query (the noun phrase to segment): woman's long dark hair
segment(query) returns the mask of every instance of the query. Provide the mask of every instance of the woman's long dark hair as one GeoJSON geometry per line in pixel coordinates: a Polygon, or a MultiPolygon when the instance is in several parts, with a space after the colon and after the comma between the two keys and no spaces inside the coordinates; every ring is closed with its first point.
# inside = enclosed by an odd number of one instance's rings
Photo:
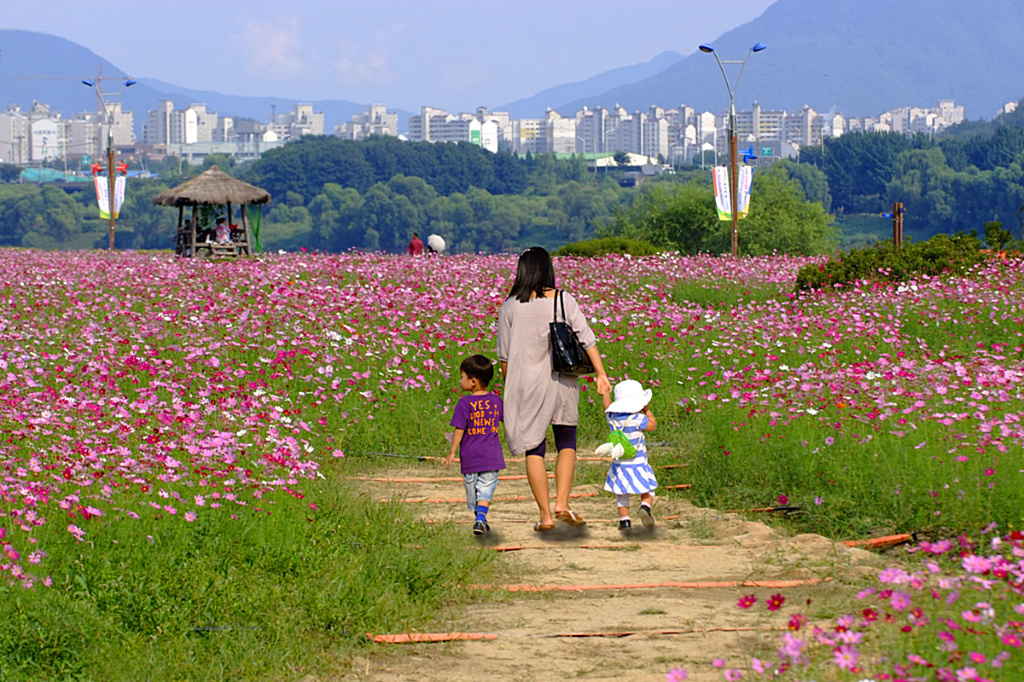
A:
{"type": "Polygon", "coordinates": [[[544,248],[536,246],[528,249],[520,255],[517,267],[516,276],[508,298],[515,298],[521,302],[529,302],[532,293],[539,297],[543,297],[544,289],[555,289],[555,273],[551,256],[544,248]]]}

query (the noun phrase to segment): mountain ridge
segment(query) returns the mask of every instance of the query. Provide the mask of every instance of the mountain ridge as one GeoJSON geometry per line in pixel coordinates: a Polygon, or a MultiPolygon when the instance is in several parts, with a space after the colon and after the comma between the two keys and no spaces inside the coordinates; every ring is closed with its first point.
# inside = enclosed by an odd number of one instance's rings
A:
{"type": "MultiPolygon", "coordinates": [[[[1004,102],[1017,101],[1024,92],[1024,51],[1019,50],[1019,29],[1024,23],[1024,4],[1014,0],[988,0],[983,10],[956,0],[901,0],[895,13],[889,0],[832,0],[825,11],[817,0],[778,0],[757,17],[711,41],[723,60],[742,59],[751,45],[763,41],[769,49],[749,57],[736,97],[737,109],[747,109],[750,102],[759,101],[765,108],[795,110],[806,104],[819,111],[837,110],[848,116],[872,116],[900,106],[934,106],[939,99],[952,99],[966,107],[968,118],[990,118],[1004,102]]],[[[700,110],[720,111],[728,107],[728,94],[713,55],[696,52],[650,78],[551,106],[566,116],[585,106],[610,108],[618,103],[630,110],[644,110],[653,103],[683,102],[700,110]]]]}
{"type": "Polygon", "coordinates": [[[683,55],[673,51],[665,51],[646,62],[605,71],[582,81],[563,84],[546,89],[532,96],[520,99],[495,108],[496,111],[506,111],[514,118],[533,118],[541,116],[552,102],[563,102],[584,97],[593,92],[600,92],[636,82],[655,75],[684,59],[683,55]]]}
{"type": "MultiPolygon", "coordinates": [[[[96,80],[98,72],[108,79],[125,79],[129,74],[101,56],[81,45],[52,34],[12,29],[0,29],[0,107],[16,105],[27,111],[35,100],[68,117],[81,111],[96,111],[96,91],[81,84],[82,79],[96,80]]],[[[139,76],[135,85],[121,90],[120,100],[124,108],[135,112],[135,134],[141,138],[141,128],[148,110],[155,109],[159,100],[172,100],[177,109],[201,102],[220,115],[267,121],[271,114],[271,104],[278,104],[277,113],[285,113],[289,107],[303,100],[265,96],[226,95],[218,92],[191,89],[157,79],[139,76]]],[[[332,133],[334,124],[350,121],[352,115],[365,110],[365,105],[344,100],[310,100],[316,109],[325,113],[325,132],[332,133]]],[[[123,83],[103,89],[108,94],[115,94],[123,83]]],[[[408,120],[409,112],[399,111],[400,124],[408,120]]]]}

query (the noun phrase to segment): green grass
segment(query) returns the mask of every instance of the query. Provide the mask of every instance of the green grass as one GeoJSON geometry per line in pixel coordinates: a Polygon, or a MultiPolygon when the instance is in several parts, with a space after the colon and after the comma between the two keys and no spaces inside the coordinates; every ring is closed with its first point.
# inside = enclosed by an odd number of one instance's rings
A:
{"type": "Polygon", "coordinates": [[[713,282],[688,280],[677,283],[672,291],[673,301],[678,305],[695,304],[702,307],[727,308],[742,304],[763,304],[769,301],[789,302],[793,297],[791,293],[781,291],[773,287],[756,286],[732,282],[713,282]]]}
{"type": "Polygon", "coordinates": [[[353,655],[368,645],[364,633],[399,632],[430,627],[470,597],[459,582],[490,582],[499,566],[492,554],[470,545],[453,526],[417,524],[405,505],[381,505],[335,481],[315,482],[301,502],[291,498],[252,500],[247,507],[206,513],[192,523],[171,517],[78,521],[88,526],[88,542],[74,543],[58,521],[39,539],[54,585],[27,590],[13,585],[0,588],[0,680],[107,679],[293,679],[309,674],[329,676],[341,672],[353,655]],[[421,551],[409,551],[414,544],[430,547],[421,551]]]}

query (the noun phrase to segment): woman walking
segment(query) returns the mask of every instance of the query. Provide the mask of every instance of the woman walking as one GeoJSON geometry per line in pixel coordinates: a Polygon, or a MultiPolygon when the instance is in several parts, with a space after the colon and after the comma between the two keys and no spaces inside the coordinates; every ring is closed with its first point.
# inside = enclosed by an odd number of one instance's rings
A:
{"type": "MultiPolygon", "coordinates": [[[[550,331],[556,290],[555,273],[550,255],[542,247],[532,247],[521,254],[512,288],[499,313],[497,351],[505,381],[504,394],[506,439],[514,456],[525,452],[527,477],[540,511],[540,520],[534,527],[534,531],[551,531],[555,518],[574,526],[583,526],[586,522],[569,508],[569,498],[575,472],[579,393],[576,377],[552,371],[550,331]],[[544,463],[546,433],[550,424],[553,431],[557,454],[555,471],[556,500],[552,516],[547,475],[544,463]]],[[[611,388],[596,345],[596,338],[574,298],[563,291],[565,319],[576,333],[595,370],[597,391],[602,396],[610,393],[611,388]]]]}

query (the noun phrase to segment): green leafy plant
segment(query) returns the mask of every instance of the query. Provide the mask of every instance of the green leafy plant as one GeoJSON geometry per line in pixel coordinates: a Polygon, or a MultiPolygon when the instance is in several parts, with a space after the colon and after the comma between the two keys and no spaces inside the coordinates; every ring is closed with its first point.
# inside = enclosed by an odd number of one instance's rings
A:
{"type": "Polygon", "coordinates": [[[622,237],[604,237],[570,243],[556,250],[555,255],[565,256],[590,257],[612,254],[628,254],[636,256],[649,256],[661,252],[659,248],[647,241],[622,237]]]}
{"type": "Polygon", "coordinates": [[[902,282],[922,275],[933,276],[949,273],[962,273],[985,260],[985,255],[981,249],[981,243],[974,234],[958,233],[952,235],[939,234],[924,242],[918,243],[906,243],[900,248],[895,248],[890,242],[884,242],[860,249],[855,249],[819,264],[808,264],[799,270],[796,281],[796,290],[810,290],[847,284],[863,280],[902,282]]]}

